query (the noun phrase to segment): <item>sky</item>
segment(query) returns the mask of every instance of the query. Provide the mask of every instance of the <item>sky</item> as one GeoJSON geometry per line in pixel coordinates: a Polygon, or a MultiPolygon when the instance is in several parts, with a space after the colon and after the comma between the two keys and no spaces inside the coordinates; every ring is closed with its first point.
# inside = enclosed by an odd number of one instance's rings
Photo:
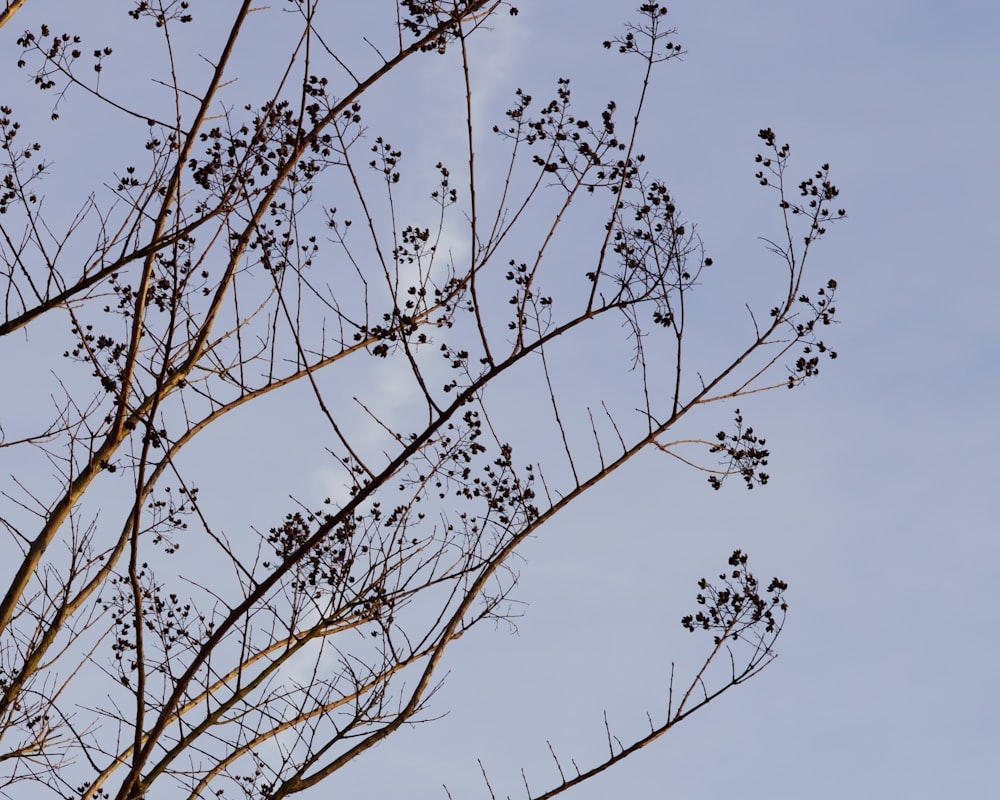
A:
{"type": "MultiPolygon", "coordinates": [[[[788,581],[789,614],[775,663],[638,754],[566,796],[584,800],[610,797],[795,798],[988,796],[995,783],[995,754],[1000,748],[997,623],[993,568],[1000,559],[997,492],[992,484],[1000,438],[997,420],[1000,270],[993,180],[1000,176],[997,31],[1000,9],[984,0],[811,3],[677,0],[668,15],[687,54],[663,68],[654,83],[639,144],[697,229],[715,263],[707,291],[718,292],[719,316],[705,330],[741,325],[732,301],[758,291],[774,261],[758,238],[780,234],[773,201],[754,181],[758,129],[769,127],[792,146],[793,170],[806,174],[828,161],[849,217],[830,231],[813,255],[812,281],[837,278],[839,324],[830,336],[840,356],[802,389],[758,396],[745,408],[772,451],[770,484],[748,493],[735,483],[713,493],[703,477],[652,451],[638,458],[554,520],[521,553],[517,632],[483,626],[462,640],[448,657],[448,678],[427,713],[434,718],[394,737],[310,796],[422,797],[488,797],[477,760],[482,760],[497,796],[522,796],[521,768],[534,788],[555,782],[548,742],[565,762],[589,763],[605,752],[604,713],[623,740],[664,709],[670,667],[696,669],[702,648],[679,624],[692,607],[698,578],[716,573],[734,547],[746,550],[761,577],[776,574],[788,581]]],[[[559,76],[573,76],[574,101],[597,112],[610,96],[629,98],[628,72],[599,46],[628,19],[633,4],[590,0],[519,0],[519,16],[501,18],[474,53],[475,103],[485,116],[501,114],[516,87],[547,98],[559,76]]],[[[429,57],[412,83],[392,85],[374,119],[405,126],[415,162],[431,162],[457,145],[447,126],[420,122],[456,102],[453,62],[429,57]]],[[[241,460],[262,448],[296,463],[283,435],[247,441],[234,430],[227,441],[241,460]]],[[[47,18],[28,0],[13,29],[71,12],[72,3],[47,4],[47,18]]],[[[332,36],[357,46],[367,21],[350,11],[332,36]]],[[[0,102],[24,106],[34,95],[5,76],[0,102]]],[[[309,462],[299,484],[329,490],[318,462],[309,462]]],[[[270,503],[262,485],[238,512],[248,516],[270,503]]],[[[618,386],[592,383],[583,389],[614,398],[618,386]]],[[[14,33],[7,27],[0,46],[11,54],[14,33]]],[[[115,131],[91,131],[114,148],[115,131]]]]}

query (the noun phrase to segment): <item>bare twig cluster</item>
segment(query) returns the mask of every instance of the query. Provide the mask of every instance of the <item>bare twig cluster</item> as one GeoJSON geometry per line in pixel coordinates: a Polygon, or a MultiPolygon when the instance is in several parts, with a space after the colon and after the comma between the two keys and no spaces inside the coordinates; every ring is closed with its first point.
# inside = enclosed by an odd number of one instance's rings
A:
{"type": "MultiPolygon", "coordinates": [[[[806,381],[833,352],[818,335],[834,318],[836,282],[805,294],[805,261],[839,211],[826,165],[803,183],[788,183],[789,148],[764,129],[758,180],[776,191],[786,234],[768,244],[785,266],[768,315],[748,314],[743,338],[720,365],[697,364],[688,347],[692,294],[703,290],[712,261],[664,182],[648,175],[637,137],[655,68],[683,52],[660,4],[644,4],[624,34],[604,43],[638,64],[639,100],[624,122],[613,100],[587,115],[575,108],[570,80],[560,79],[548,103],[519,88],[509,109],[483,124],[475,105],[474,54],[491,21],[518,11],[504,0],[401,0],[362,53],[335,43],[337,4],[290,0],[266,8],[247,1],[210,12],[179,0],[122,3],[144,54],[151,87],[120,79],[119,46],[41,23],[17,37],[17,66],[50,105],[49,119],[28,126],[11,106],[0,107],[0,345],[46,367],[18,387],[32,399],[32,414],[0,418],[0,448],[7,473],[0,525],[6,534],[0,628],[0,784],[48,787],[54,797],[137,799],[145,796],[283,798],[312,788],[418,717],[439,684],[448,648],[481,620],[509,619],[515,551],[557,513],[646,448],[655,447],[707,472],[714,487],[736,474],[750,487],[767,481],[765,444],[737,411],[735,434],[672,440],[671,429],[700,407],[806,381]],[[407,118],[380,132],[367,114],[383,87],[439,53],[454,66],[461,101],[461,157],[437,163],[426,188],[406,161],[407,118]],[[282,474],[309,444],[325,459],[330,497],[275,487],[273,517],[237,533],[219,505],[259,472],[282,474]],[[624,358],[613,357],[635,392],[624,404],[562,392],[565,358],[607,322],[624,333],[624,358]],[[99,119],[117,134],[101,188],[81,192],[50,158],[45,138],[66,135],[73,120],[99,119]],[[226,457],[225,425],[254,441],[249,420],[290,430],[287,451],[258,448],[250,460],[226,457]],[[585,255],[565,256],[577,207],[598,208],[604,223],[585,255]],[[187,31],[226,17],[216,52],[188,56],[187,31]],[[531,419],[510,413],[509,395],[524,390],[531,419]],[[269,83],[236,79],[263,60],[269,83]],[[558,455],[532,448],[529,421],[558,455]],[[273,412],[272,394],[302,412],[273,412]],[[308,435],[294,426],[308,414],[308,435]]],[[[771,662],[785,609],[780,580],[762,591],[737,550],[719,586],[701,582],[700,610],[684,626],[715,632],[705,665],[645,737],[625,747],[610,734],[606,762],[562,775],[558,788],[528,797],[551,797],[616,763],[771,662]],[[732,669],[713,684],[706,669],[726,652],[732,669]]],[[[31,5],[8,2],[0,26],[29,12],[31,5]]]]}

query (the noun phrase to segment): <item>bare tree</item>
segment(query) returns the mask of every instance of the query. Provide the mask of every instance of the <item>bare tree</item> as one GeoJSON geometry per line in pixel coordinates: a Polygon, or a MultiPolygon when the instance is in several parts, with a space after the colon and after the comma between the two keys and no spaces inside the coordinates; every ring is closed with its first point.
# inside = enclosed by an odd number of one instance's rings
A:
{"type": "MultiPolygon", "coordinates": [[[[636,140],[654,71],[683,52],[658,3],[643,4],[635,21],[604,44],[636,65],[637,101],[622,114],[615,104],[577,112],[566,78],[543,104],[519,88],[506,112],[478,108],[473,55],[490,22],[518,10],[502,0],[429,0],[367,5],[386,25],[364,31],[365,50],[347,45],[363,37],[316,0],[194,9],[177,0],[123,3],[135,32],[113,46],[45,24],[18,37],[17,75],[35,82],[48,118],[20,124],[17,110],[3,106],[0,206],[4,362],[25,365],[5,381],[31,408],[0,419],[7,481],[2,510],[6,588],[0,607],[0,781],[59,797],[285,797],[315,786],[415,719],[439,684],[449,647],[480,621],[510,619],[514,553],[562,509],[649,447],[706,472],[715,489],[734,475],[751,487],[766,482],[767,446],[736,410],[733,430],[699,438],[691,412],[773,389],[799,386],[832,353],[818,335],[834,316],[834,280],[807,294],[805,262],[837,211],[826,164],[801,183],[788,178],[789,147],[762,129],[758,180],[773,191],[785,234],[768,245],[782,265],[767,308],[746,307],[744,338],[723,355],[689,341],[710,312],[698,298],[709,289],[712,262],[664,183],[650,176],[636,140]],[[411,67],[440,56],[460,87],[457,117],[426,117],[463,144],[429,174],[403,162],[411,119],[368,116],[367,106],[415,89],[411,67]],[[53,167],[47,151],[83,132],[101,175],[96,189],[53,167]],[[326,459],[330,497],[280,482],[302,474],[286,462],[308,446],[326,459]],[[251,529],[234,529],[226,510],[261,491],[278,514],[251,529]],[[580,393],[562,391],[582,354],[594,377],[580,393]],[[605,225],[581,230],[577,213],[598,214],[605,225]],[[268,427],[289,440],[287,449],[266,446],[268,427]],[[255,65],[267,79],[237,80],[255,65]],[[118,65],[122,47],[143,59],[118,65]]],[[[608,756],[600,763],[559,773],[550,790],[525,789],[528,797],[549,798],[611,766],[770,663],[786,611],[783,581],[760,585],[737,550],[717,582],[701,581],[698,611],[682,623],[713,638],[701,670],[672,684],[669,706],[641,739],[622,744],[608,728],[608,756]]],[[[7,2],[0,24],[25,17],[32,4],[7,2]]]]}

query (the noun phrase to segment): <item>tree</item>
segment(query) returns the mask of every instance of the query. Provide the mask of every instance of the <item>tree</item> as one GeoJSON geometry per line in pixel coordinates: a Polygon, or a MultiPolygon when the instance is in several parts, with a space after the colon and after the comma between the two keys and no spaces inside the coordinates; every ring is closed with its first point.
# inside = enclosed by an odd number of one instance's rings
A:
{"type": "MultiPolygon", "coordinates": [[[[835,281],[806,293],[805,262],[838,210],[827,164],[797,184],[787,176],[790,148],[762,129],[758,181],[776,194],[785,237],[767,244],[783,266],[767,309],[746,308],[745,336],[723,359],[690,341],[709,311],[698,299],[712,282],[712,262],[663,181],[650,177],[637,139],[653,73],[683,52],[660,4],[644,4],[622,34],[603,43],[637,65],[638,99],[623,117],[614,101],[583,116],[564,77],[544,105],[519,88],[505,113],[479,110],[473,68],[476,45],[498,15],[518,12],[501,0],[400,0],[385,27],[366,30],[369,50],[340,49],[336,13],[312,0],[196,12],[184,1],[124,3],[135,32],[113,46],[42,24],[20,35],[18,67],[42,93],[49,119],[20,123],[17,110],[4,106],[0,217],[5,363],[29,353],[17,381],[31,408],[2,420],[2,449],[13,476],[1,513],[10,571],[0,609],[0,751],[7,789],[23,783],[61,797],[234,796],[281,798],[310,789],[419,716],[439,683],[450,647],[482,620],[510,620],[515,553],[561,510],[646,449],[656,448],[704,472],[713,488],[735,475],[750,488],[767,482],[767,445],[736,409],[734,428],[708,437],[676,434],[698,411],[806,381],[833,352],[818,335],[834,318],[835,281]],[[432,187],[399,147],[413,120],[378,116],[385,94],[413,91],[414,66],[442,57],[461,85],[460,117],[429,113],[420,123],[460,130],[464,151],[436,162],[432,187]],[[325,452],[329,497],[279,483],[291,473],[263,425],[325,452]],[[63,180],[46,151],[77,136],[97,119],[111,146],[88,145],[102,186],[82,190],[71,169],[63,180]],[[594,375],[613,374],[633,391],[625,404],[558,391],[582,352],[594,375]],[[278,513],[235,532],[227,515],[260,492],[278,513]],[[227,458],[235,423],[255,453],[251,460],[227,458]],[[583,213],[601,215],[603,227],[580,228],[583,213]],[[137,61],[118,65],[122,48],[137,61]],[[260,472],[276,485],[255,486],[260,472]]],[[[701,670],[672,686],[669,707],[639,740],[622,745],[608,729],[608,759],[558,778],[529,797],[552,797],[621,760],[770,663],[786,610],[783,581],[759,584],[738,549],[716,582],[700,581],[697,610],[681,623],[712,638],[701,670]]],[[[0,25],[32,6],[8,2],[0,25]]]]}

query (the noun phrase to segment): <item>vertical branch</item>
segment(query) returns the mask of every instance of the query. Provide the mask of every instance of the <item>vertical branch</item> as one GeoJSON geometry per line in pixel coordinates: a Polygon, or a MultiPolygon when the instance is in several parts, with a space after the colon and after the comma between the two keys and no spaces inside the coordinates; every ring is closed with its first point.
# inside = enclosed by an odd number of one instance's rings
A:
{"type": "Polygon", "coordinates": [[[479,298],[477,288],[477,279],[481,249],[478,231],[477,187],[472,96],[472,85],[469,66],[469,57],[466,34],[460,23],[457,28],[461,51],[463,74],[465,89],[464,95],[465,105],[465,125],[468,153],[469,186],[470,198],[469,226],[470,232],[469,275],[469,284],[473,310],[487,364],[494,363],[485,328],[483,316],[484,310],[479,298]]]}

